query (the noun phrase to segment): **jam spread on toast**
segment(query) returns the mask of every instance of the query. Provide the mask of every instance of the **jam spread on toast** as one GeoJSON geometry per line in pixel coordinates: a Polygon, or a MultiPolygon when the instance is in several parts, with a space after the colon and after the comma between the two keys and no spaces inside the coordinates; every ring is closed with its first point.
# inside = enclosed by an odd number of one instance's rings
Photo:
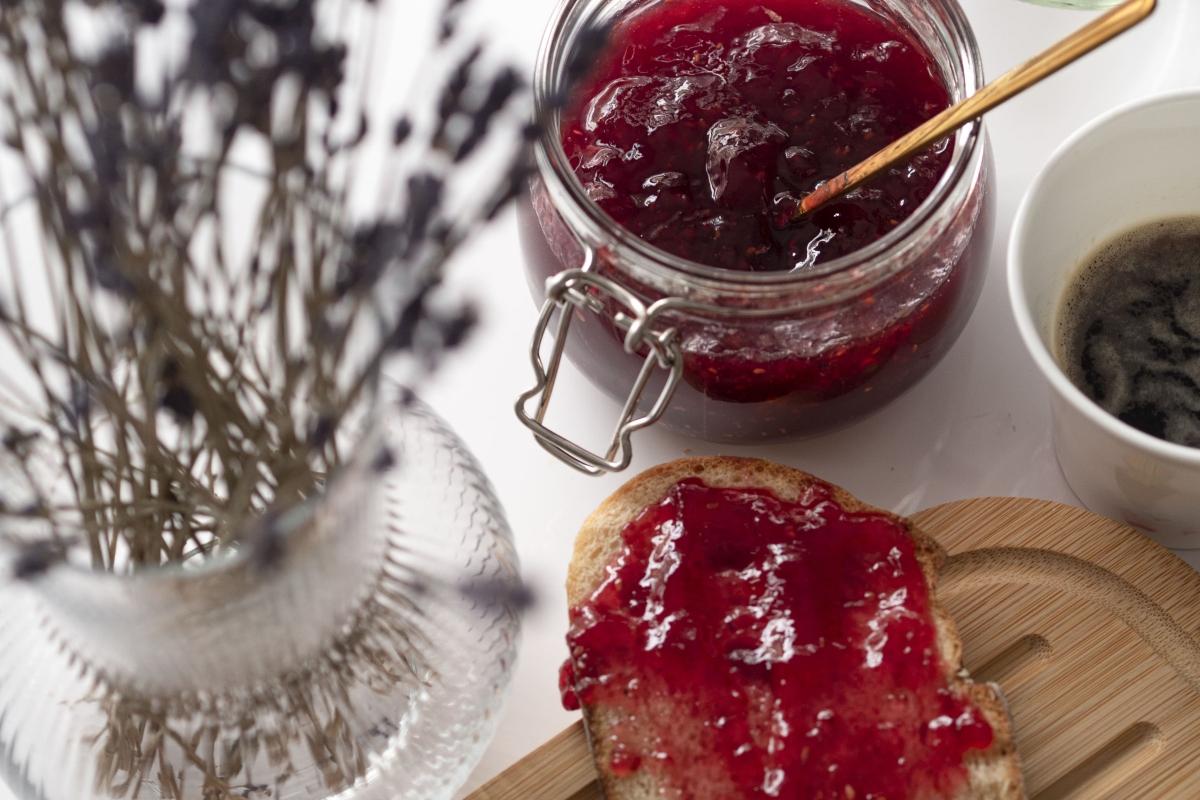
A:
{"type": "Polygon", "coordinates": [[[846,511],[827,484],[813,483],[792,503],[761,489],[710,487],[697,478],[680,481],[624,528],[620,550],[594,594],[571,610],[568,640],[571,656],[562,673],[565,706],[582,703],[605,720],[605,738],[595,743],[614,776],[648,771],[667,796],[692,799],[767,798],[890,800],[956,796],[968,778],[963,758],[992,744],[993,730],[978,709],[951,686],[939,650],[929,588],[910,533],[902,523],[884,514],[846,511]]]}

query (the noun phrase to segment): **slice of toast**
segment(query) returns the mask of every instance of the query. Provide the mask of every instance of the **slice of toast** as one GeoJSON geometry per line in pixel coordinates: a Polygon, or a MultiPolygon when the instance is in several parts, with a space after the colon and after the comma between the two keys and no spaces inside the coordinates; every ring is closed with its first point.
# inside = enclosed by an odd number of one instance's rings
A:
{"type": "MultiPolygon", "coordinates": [[[[765,489],[784,501],[793,502],[816,483],[830,488],[837,503],[850,512],[880,514],[900,524],[910,533],[930,592],[930,602],[946,685],[969,700],[992,727],[995,739],[987,750],[970,750],[964,760],[968,776],[967,787],[951,799],[1008,800],[1024,797],[1022,778],[1008,714],[998,686],[971,683],[962,667],[962,645],[953,621],[937,601],[935,592],[938,570],[945,554],[938,544],[907,520],[870,507],[848,493],[799,470],[756,459],[711,457],[683,459],[654,468],[632,479],[598,507],[585,522],[577,538],[567,580],[568,599],[572,609],[588,600],[605,579],[608,570],[623,548],[622,532],[643,510],[660,501],[679,481],[696,477],[709,487],[765,489]]],[[[603,707],[589,707],[585,702],[582,708],[599,776],[608,800],[644,800],[679,795],[659,785],[652,771],[638,770],[628,774],[615,774],[611,768],[614,737],[610,734],[621,721],[621,711],[603,707]]]]}

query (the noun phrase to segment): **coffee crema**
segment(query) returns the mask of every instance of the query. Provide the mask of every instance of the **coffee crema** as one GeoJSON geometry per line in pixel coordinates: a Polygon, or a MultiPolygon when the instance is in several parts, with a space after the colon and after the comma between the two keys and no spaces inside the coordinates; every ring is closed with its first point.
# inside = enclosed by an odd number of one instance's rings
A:
{"type": "Polygon", "coordinates": [[[1056,320],[1056,357],[1071,381],[1103,409],[1127,424],[1158,438],[1184,446],[1200,447],[1200,215],[1155,221],[1123,233],[1097,249],[1083,264],[1068,285],[1056,320]]]}

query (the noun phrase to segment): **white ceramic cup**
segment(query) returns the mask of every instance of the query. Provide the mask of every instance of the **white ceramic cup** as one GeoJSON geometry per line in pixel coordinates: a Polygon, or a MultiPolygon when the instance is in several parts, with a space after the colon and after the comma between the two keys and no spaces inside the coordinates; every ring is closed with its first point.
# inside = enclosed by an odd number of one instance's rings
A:
{"type": "Polygon", "coordinates": [[[1065,289],[1080,266],[1099,245],[1126,230],[1161,218],[1200,214],[1200,91],[1199,87],[1152,98],[1113,111],[1079,131],[1060,148],[1036,180],[1018,212],[1009,249],[1008,280],[1010,297],[1022,339],[1051,387],[1055,450],[1064,475],[1077,496],[1091,509],[1105,516],[1135,524],[1168,548],[1200,549],[1200,449],[1171,444],[1141,432],[1105,412],[1070,382],[1054,358],[1056,318],[1065,289]]]}

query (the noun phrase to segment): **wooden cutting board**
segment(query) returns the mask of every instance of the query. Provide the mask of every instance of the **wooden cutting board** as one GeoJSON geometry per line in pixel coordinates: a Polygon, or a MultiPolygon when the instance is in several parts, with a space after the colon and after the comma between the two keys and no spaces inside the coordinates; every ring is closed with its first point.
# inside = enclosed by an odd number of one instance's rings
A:
{"type": "MultiPolygon", "coordinates": [[[[966,665],[975,678],[1001,684],[1011,707],[1028,795],[1035,800],[1118,798],[1122,800],[1193,800],[1200,797],[1200,574],[1166,550],[1126,526],[1073,507],[1042,501],[997,498],[955,502],[918,514],[914,519],[950,552],[937,592],[956,620],[964,641],[966,665]]],[[[470,796],[469,800],[591,800],[601,798],[581,724],[575,724],[470,796]]]]}

